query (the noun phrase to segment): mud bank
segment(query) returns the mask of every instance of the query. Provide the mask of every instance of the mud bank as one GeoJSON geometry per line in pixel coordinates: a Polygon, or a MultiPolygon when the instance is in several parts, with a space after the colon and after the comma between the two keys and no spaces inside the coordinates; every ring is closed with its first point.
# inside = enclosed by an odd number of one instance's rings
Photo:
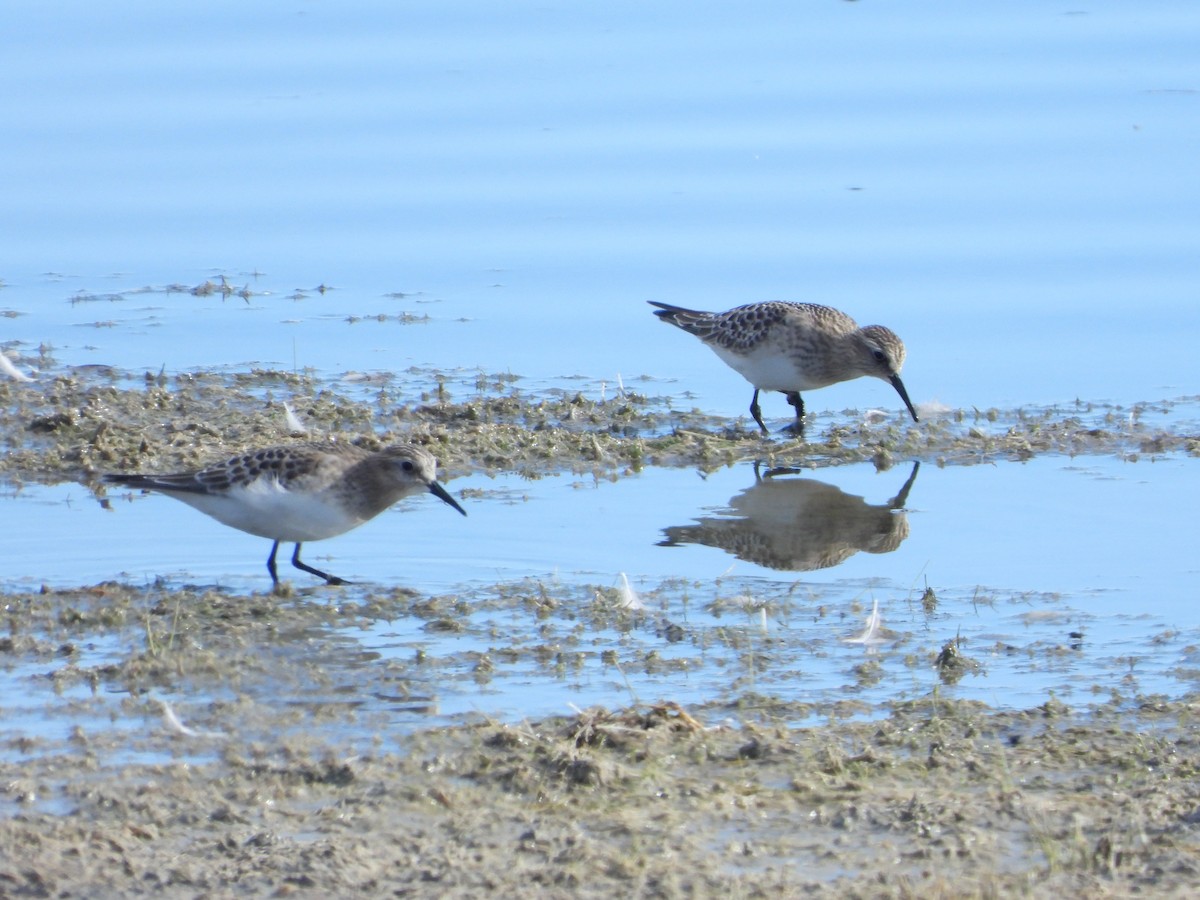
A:
{"type": "Polygon", "coordinates": [[[200,372],[169,376],[93,367],[63,373],[32,383],[0,382],[0,428],[7,452],[0,459],[0,473],[12,479],[90,481],[98,471],[137,469],[159,470],[195,466],[252,446],[303,437],[325,437],[376,446],[397,439],[428,446],[450,476],[470,471],[515,471],[529,476],[567,470],[613,477],[648,465],[716,468],[751,457],[772,465],[820,466],[868,460],[885,469],[900,459],[961,464],[1027,459],[1040,454],[1105,454],[1131,458],[1178,452],[1200,455],[1200,433],[1194,425],[1179,426],[1171,419],[1176,407],[1194,408],[1195,398],[1141,404],[1128,408],[1079,402],[1064,407],[1006,410],[929,410],[919,425],[899,418],[847,411],[835,417],[813,416],[803,440],[784,433],[765,438],[745,419],[732,421],[680,406],[680,399],[626,391],[524,392],[513,375],[414,373],[410,381],[436,387],[414,393],[401,376],[380,381],[352,379],[329,385],[302,374],[267,371],[240,373],[200,372]]]}
{"type": "Polygon", "coordinates": [[[1026,712],[1004,713],[933,698],[897,707],[884,720],[792,730],[778,725],[787,704],[750,697],[733,706],[685,710],[668,702],[624,711],[587,710],[574,718],[427,729],[395,742],[383,731],[378,752],[348,754],[332,735],[260,743],[204,731],[212,723],[194,722],[175,735],[164,726],[156,740],[174,760],[115,766],[107,758],[128,748],[126,738],[79,735],[61,752],[42,754],[8,743],[1,766],[5,815],[0,820],[0,892],[10,896],[476,896],[485,891],[507,896],[769,897],[806,895],[896,897],[1189,895],[1200,881],[1200,851],[1195,822],[1200,786],[1194,702],[1144,703],[1132,710],[1102,707],[1082,715],[1053,702],[1026,712]]]}
{"type": "MultiPolygon", "coordinates": [[[[1010,711],[941,696],[977,666],[945,621],[892,640],[907,672],[935,673],[916,699],[873,703],[865,693],[883,671],[869,655],[856,663],[844,698],[815,704],[792,679],[787,647],[728,622],[672,635],[673,622],[636,621],[611,586],[577,586],[575,595],[520,582],[495,585],[478,595],[425,596],[400,588],[345,593],[317,588],[241,595],[196,586],[103,584],[0,595],[6,618],[0,664],[29,690],[5,699],[0,740],[0,896],[479,896],[880,896],[1191,896],[1200,884],[1200,753],[1194,696],[1145,697],[1132,685],[1068,707],[1052,697],[1032,710],[1010,711]],[[438,683],[453,676],[479,689],[531,668],[568,674],[584,662],[614,674],[650,666],[667,688],[618,710],[588,709],[566,718],[441,717],[436,710],[438,683]],[[463,649],[441,660],[413,640],[409,659],[382,659],[349,637],[357,623],[404,622],[420,633],[464,634],[463,649]],[[702,664],[725,683],[712,703],[680,703],[676,678],[696,678],[702,664]],[[723,652],[757,675],[745,688],[716,663],[723,652]]],[[[531,478],[568,470],[614,479],[649,465],[715,469],[743,459],[812,468],[868,459],[881,469],[904,459],[954,466],[1062,453],[1137,458],[1200,453],[1194,398],[1121,408],[1085,403],[1036,410],[928,411],[920,425],[852,413],[814,417],[806,441],[758,431],[637,391],[524,392],[512,376],[415,374],[428,387],[414,393],[403,378],[326,384],[304,375],[270,372],[165,375],[86,368],[27,383],[0,383],[0,477],[11,484],[73,480],[92,486],[99,471],[188,467],[252,445],[320,436],[375,445],[400,438],[430,446],[449,475],[513,470],[531,478]]],[[[828,614],[821,597],[797,598],[780,582],[778,604],[811,622],[828,614]]],[[[1031,640],[1021,652],[1049,658],[1071,647],[1031,640]]],[[[690,602],[688,574],[681,572],[673,610],[690,602]]],[[[811,632],[795,644],[806,654],[825,652],[811,632]]],[[[928,626],[936,600],[918,602],[928,626]]]]}

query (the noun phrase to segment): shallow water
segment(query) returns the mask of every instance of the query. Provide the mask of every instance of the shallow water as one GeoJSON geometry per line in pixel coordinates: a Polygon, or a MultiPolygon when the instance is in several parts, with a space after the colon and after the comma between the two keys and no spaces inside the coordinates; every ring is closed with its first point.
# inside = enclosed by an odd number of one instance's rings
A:
{"type": "MultiPolygon", "coordinates": [[[[1193,3],[1097,4],[1069,12],[1034,3],[982,3],[949,12],[940,4],[723,7],[543,4],[418,6],[360,2],[336,7],[214,3],[188,12],[135,3],[122,18],[79,2],[5,10],[8,66],[25,81],[2,102],[10,131],[0,153],[10,184],[4,207],[0,345],[39,386],[60,370],[91,364],[138,372],[298,370],[366,396],[385,384],[395,404],[414,406],[448,375],[452,394],[470,393],[473,373],[513,373],[525,391],[579,390],[595,398],[628,387],[732,419],[745,418],[751,389],[696,341],[653,320],[646,299],[712,309],[772,298],[827,302],[898,331],[909,347],[904,382],[924,413],[1106,401],[1121,406],[1195,395],[1200,182],[1189,177],[1200,132],[1199,12],[1193,3]]],[[[366,705],[404,724],[475,710],[513,717],[661,695],[687,702],[746,691],[870,705],[937,689],[1019,707],[1056,694],[1193,690],[1195,564],[1189,519],[1195,458],[1141,456],[1137,463],[1105,457],[920,469],[906,499],[908,534],[885,553],[860,549],[835,567],[787,572],[697,541],[661,546],[678,529],[747,509],[791,524],[792,504],[861,510],[897,496],[912,468],[852,466],[780,478],[777,491],[759,485],[749,462],[706,474],[653,467],[619,480],[472,474],[449,483],[470,495],[466,521],[423,498],[335,541],[307,548],[309,561],[371,584],[462,597],[464,632],[439,634],[417,619],[295,639],[280,654],[340,659],[346,687],[369,673],[383,680],[366,705]],[[651,611],[645,623],[586,613],[624,571],[651,611]],[[929,660],[955,636],[983,670],[943,685],[929,660]],[[388,700],[387,671],[420,650],[439,663],[406,676],[421,709],[388,700]],[[477,658],[497,645],[561,643],[566,655],[521,650],[480,681],[477,658]],[[548,634],[532,610],[497,595],[546,591],[557,599],[548,634]],[[891,639],[879,646],[850,643],[876,600],[891,639]],[[767,604],[763,614],[729,605],[743,594],[767,604]],[[685,629],[682,641],[666,641],[662,618],[685,629]],[[939,598],[932,614],[919,602],[927,583],[939,598]]],[[[83,585],[114,579],[264,590],[266,546],[160,497],[101,508],[83,487],[5,485],[2,586],[10,590],[83,585]]],[[[846,410],[900,407],[888,385],[860,380],[805,397],[818,422],[852,420],[846,410]]],[[[42,680],[48,663],[3,668],[0,695],[40,697],[15,720],[36,729],[36,703],[73,703],[42,680]]],[[[139,639],[133,632],[84,649],[89,666],[139,639]]],[[[69,712],[103,721],[117,700],[103,695],[69,712]]],[[[775,550],[792,564],[834,552],[811,546],[775,550]]],[[[709,528],[770,548],[751,524],[709,528]]],[[[774,395],[763,411],[781,425],[790,409],[774,395]]],[[[1171,423],[1196,422],[1190,401],[1171,423]]]]}
{"type": "MultiPolygon", "coordinates": [[[[894,328],[909,345],[906,381],[915,400],[981,408],[1085,399],[1127,403],[1195,393],[1190,340],[1200,324],[1195,253],[1200,184],[1188,177],[1200,135],[1199,12],[1191,2],[1097,3],[1067,11],[1032,2],[979,3],[949,11],[941,4],[766,3],[749,10],[689,4],[507,5],[502,16],[486,4],[404,5],[360,1],[336,7],[216,3],[186,11],[135,2],[122,17],[82,3],[20,6],[4,13],[11,69],[23,78],[1,107],[12,126],[0,154],[8,179],[0,309],[21,314],[4,328],[24,352],[48,342],[69,362],[183,370],[214,365],[279,364],[321,371],[480,368],[542,378],[674,378],[715,413],[744,414],[750,391],[700,345],[650,319],[646,299],[714,309],[763,298],[826,302],[894,328]],[[272,297],[222,302],[128,290],[198,284],[217,274],[272,297]],[[405,311],[434,317],[417,329],[345,319],[405,311]],[[70,305],[79,294],[120,299],[70,305]]],[[[886,386],[858,383],[815,394],[820,408],[898,404],[886,386]]]]}
{"type": "MultiPolygon", "coordinates": [[[[1194,556],[1190,551],[1194,459],[1047,458],[997,465],[945,467],[900,465],[883,473],[859,464],[762,478],[749,462],[711,472],[653,468],[612,482],[564,474],[529,481],[513,475],[472,476],[448,482],[452,492],[469,494],[465,521],[426,497],[410,501],[345,537],[307,546],[306,560],[363,584],[337,589],[313,587],[309,576],[290,572],[306,603],[342,603],[401,584],[448,603],[453,630],[413,617],[285,637],[274,653],[323,661],[360,688],[353,700],[401,725],[472,712],[511,718],[661,697],[694,704],[753,692],[811,703],[819,716],[841,701],[859,702],[858,714],[933,691],[1019,709],[1040,702],[1050,693],[1085,704],[1098,697],[1194,691],[1194,556]],[[958,650],[980,666],[956,683],[943,683],[933,660],[946,643],[958,640],[958,650]],[[615,614],[623,572],[645,607],[643,614],[615,614]],[[856,642],[876,601],[886,633],[877,641],[856,642]],[[391,666],[400,666],[410,698],[398,703],[386,684],[391,666]],[[927,586],[937,594],[933,609],[921,603],[927,586]],[[478,663],[485,655],[492,667],[481,680],[478,663]]],[[[6,520],[22,523],[4,585],[9,590],[119,580],[219,586],[220,591],[264,591],[267,542],[231,531],[167,497],[115,495],[106,511],[78,485],[26,486],[3,497],[6,520]]],[[[7,696],[25,694],[36,673],[20,665],[6,672],[7,696]]],[[[316,691],[334,705],[344,703],[338,686],[316,691]]],[[[100,643],[87,652],[112,656],[125,646],[100,643]]],[[[296,685],[297,697],[314,698],[312,686],[296,685]]],[[[270,691],[281,701],[291,693],[272,682],[270,691]]]]}

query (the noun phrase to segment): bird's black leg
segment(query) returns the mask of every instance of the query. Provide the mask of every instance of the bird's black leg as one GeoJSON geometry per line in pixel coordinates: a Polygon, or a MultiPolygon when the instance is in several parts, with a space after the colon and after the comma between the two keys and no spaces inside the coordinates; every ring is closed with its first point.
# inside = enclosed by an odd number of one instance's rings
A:
{"type": "Polygon", "coordinates": [[[802,398],[798,392],[795,391],[785,392],[786,400],[795,409],[797,420],[802,419],[805,415],[805,407],[802,398]]]}
{"type": "Polygon", "coordinates": [[[766,436],[769,432],[763,421],[761,415],[761,409],[758,402],[759,393],[759,389],[756,388],[753,395],[750,410],[752,416],[760,428],[762,433],[766,436]]]}
{"type": "Polygon", "coordinates": [[[793,391],[785,392],[786,400],[795,410],[795,423],[788,430],[792,432],[798,437],[803,437],[804,431],[804,425],[805,409],[804,404],[799,392],[793,391]]]}
{"type": "Polygon", "coordinates": [[[273,544],[272,549],[267,561],[267,567],[272,580],[273,584],[278,585],[278,579],[276,567],[276,556],[280,541],[276,540],[273,544]]]}
{"type": "Polygon", "coordinates": [[[292,559],[293,566],[299,569],[322,578],[330,585],[336,585],[347,584],[348,582],[336,576],[332,576],[301,561],[300,556],[301,543],[296,543],[292,559]]]}

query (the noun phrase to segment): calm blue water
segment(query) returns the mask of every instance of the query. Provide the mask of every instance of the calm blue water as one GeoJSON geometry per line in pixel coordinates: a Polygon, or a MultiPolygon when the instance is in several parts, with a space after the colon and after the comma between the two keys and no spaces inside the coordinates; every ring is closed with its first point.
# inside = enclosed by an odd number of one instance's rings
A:
{"type": "MultiPolygon", "coordinates": [[[[827,302],[900,332],[910,351],[905,377],[914,400],[985,407],[1091,398],[1126,402],[1195,393],[1200,181],[1191,176],[1200,135],[1200,7],[1187,1],[1054,7],[1035,2],[919,3],[601,4],[212,3],[188,10],[145,1],[113,9],[75,1],[6,7],[3,113],[0,308],[25,314],[3,322],[7,340],[54,344],[64,360],[179,368],[265,359],[326,370],[479,367],[542,379],[566,375],[675,377],[714,412],[742,413],[749,391],[703,348],[649,318],[647,298],[716,309],[752,300],[783,298],[827,302]],[[64,306],[79,291],[107,294],[177,282],[197,284],[216,272],[274,294],[250,306],[155,294],[112,304],[64,306]],[[345,326],[340,316],[397,311],[391,292],[419,294],[434,322],[418,334],[345,326]],[[324,283],[339,291],[289,302],[286,295],[324,283]],[[135,328],[146,305],[160,308],[154,328],[135,328]]],[[[861,383],[816,395],[831,409],[895,403],[887,386],[861,383]]]]}
{"type": "MultiPolygon", "coordinates": [[[[632,639],[655,654],[696,653],[706,630],[732,626],[759,636],[756,618],[728,605],[741,594],[768,604],[769,652],[776,661],[797,653],[802,679],[785,663],[758,675],[757,689],[820,702],[846,696],[855,665],[874,654],[848,643],[876,599],[893,638],[875,651],[890,675],[869,696],[879,700],[923,695],[938,683],[930,667],[905,658],[935,653],[948,640],[962,638],[964,652],[983,663],[986,673],[963,680],[951,693],[1006,705],[1037,705],[1051,689],[1086,705],[1098,690],[1174,694],[1194,688],[1195,607],[1194,500],[1195,460],[1170,458],[1125,463],[1110,459],[1045,458],[1000,466],[920,467],[907,498],[908,535],[888,552],[859,551],[837,566],[796,571],[769,567],[701,542],[661,547],[668,529],[737,513],[738,498],[757,484],[749,462],[708,474],[656,469],[612,483],[561,475],[530,482],[514,476],[474,476],[449,482],[451,490],[476,489],[484,494],[463,502],[470,515],[464,520],[428,497],[407,502],[349,535],[306,546],[308,562],[372,586],[405,585],[480,607],[500,584],[556,598],[555,638],[529,610],[479,613],[497,627],[463,634],[430,632],[419,619],[380,623],[348,636],[387,659],[411,660],[416,647],[454,662],[430,687],[444,714],[474,710],[510,715],[564,712],[567,703],[626,703],[631,684],[640,697],[698,702],[726,695],[739,658],[710,645],[682,683],[672,672],[615,674],[597,662],[601,649],[631,647],[629,637],[584,629],[584,641],[563,646],[587,654],[590,662],[569,677],[501,665],[489,696],[479,696],[471,654],[507,646],[515,629],[518,644],[564,641],[561,621],[587,620],[595,587],[615,587],[624,571],[652,612],[687,625],[694,640],[670,646],[648,629],[632,639]],[[924,615],[919,598],[927,585],[939,595],[937,614],[924,615]],[[726,606],[723,616],[707,614],[713,604],[726,606]]],[[[21,527],[7,538],[4,588],[66,587],[112,579],[148,585],[160,576],[175,584],[220,585],[225,591],[265,591],[269,584],[264,564],[270,542],[233,531],[166,497],[145,497],[104,510],[79,486],[30,486],[0,498],[7,520],[21,527]]],[[[787,477],[875,505],[887,505],[911,472],[907,464],[880,474],[867,463],[787,477]]],[[[787,492],[780,507],[755,506],[759,526],[791,517],[793,530],[810,519],[799,495],[787,492]]],[[[326,589],[285,565],[281,571],[314,602],[354,599],[366,588],[326,589]]],[[[823,521],[809,546],[834,527],[823,521]]]]}
{"type": "MultiPolygon", "coordinates": [[[[822,301],[897,330],[909,347],[904,379],[915,402],[986,408],[1088,400],[1126,403],[1198,394],[1194,346],[1200,327],[1200,180],[1194,177],[1200,126],[1200,7],[1193,3],[828,3],[694,4],[212,2],[190,9],[154,3],[10,5],[4,8],[0,237],[0,343],[30,372],[44,343],[60,366],[101,363],[136,369],[307,367],[326,378],[418,368],[517,373],[529,384],[643,382],[716,414],[744,416],[751,389],[694,340],[653,320],[646,299],[717,309],[764,298],[822,301]],[[221,276],[254,292],[248,301],[165,290],[221,276]]],[[[1145,653],[1163,628],[1194,633],[1190,497],[1195,461],[1058,460],[922,472],[910,498],[911,537],[886,557],[861,553],[837,569],[802,575],[851,622],[864,596],[895,604],[928,578],[976,642],[1036,626],[1046,642],[1081,624],[1097,636],[1085,672],[1115,680],[1122,647],[1145,653]],[[976,589],[1000,592],[999,612],[973,620],[976,589]],[[1013,611],[1029,591],[1032,619],[1013,611]]],[[[712,547],[657,548],[663,529],[712,513],[754,482],[742,465],[702,481],[691,472],[659,471],[601,486],[551,478],[533,485],[475,475],[451,485],[497,491],[472,504],[468,521],[431,507],[389,515],[309,556],[363,578],[445,592],[528,575],[610,585],[622,570],[644,591],[681,572],[711,587],[728,571],[769,593],[800,578],[755,567],[712,547]]],[[[102,512],[82,489],[67,485],[0,497],[8,519],[26,526],[5,541],[5,585],[80,584],[115,577],[216,581],[243,590],[262,588],[265,546],[159,497],[102,512]]],[[[888,385],[859,381],[807,396],[810,411],[900,405],[888,385]]],[[[905,465],[881,475],[857,466],[829,476],[839,488],[881,504],[899,488],[905,465]]],[[[1050,684],[1040,672],[997,669],[979,690],[1036,702],[1050,684]]],[[[402,373],[399,397],[414,401],[424,379],[402,373]]],[[[1157,658],[1161,673],[1184,658],[1173,644],[1157,658]]],[[[769,418],[789,413],[777,396],[763,403],[769,418]]]]}
{"type": "MultiPolygon", "coordinates": [[[[452,493],[482,491],[482,496],[464,499],[465,519],[428,496],[410,499],[346,536],[306,546],[305,559],[346,577],[382,584],[404,584],[437,593],[529,577],[559,576],[575,583],[608,585],[624,570],[643,587],[681,574],[710,581],[725,575],[823,585],[873,580],[906,590],[925,577],[938,589],[1058,592],[1089,598],[1086,605],[1115,615],[1151,597],[1181,625],[1191,621],[1197,568],[1193,553],[1196,459],[1171,457],[1126,464],[1115,459],[1046,457],[1023,463],[961,467],[922,465],[907,500],[910,534],[897,548],[883,555],[861,552],[834,568],[800,572],[776,571],[708,545],[661,546],[665,529],[729,510],[730,500],[756,484],[750,462],[701,476],[691,469],[653,469],[612,482],[568,474],[529,481],[516,475],[475,475],[446,482],[452,493]]],[[[148,585],[158,576],[252,592],[270,587],[264,564],[271,542],[232,530],[169,498],[109,491],[111,509],[106,510],[79,484],[6,486],[0,499],[18,529],[3,542],[11,557],[0,579],[5,587],[69,586],[119,577],[148,585]]],[[[808,472],[800,476],[879,506],[897,495],[911,470],[908,463],[878,474],[869,463],[808,472]]],[[[284,567],[299,587],[320,583],[284,567]]],[[[799,510],[800,500],[784,500],[799,510]]]]}

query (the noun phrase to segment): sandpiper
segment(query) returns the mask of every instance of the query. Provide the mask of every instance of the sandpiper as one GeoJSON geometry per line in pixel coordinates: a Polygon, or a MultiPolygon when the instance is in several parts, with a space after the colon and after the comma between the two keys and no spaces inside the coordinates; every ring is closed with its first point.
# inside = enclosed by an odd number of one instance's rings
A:
{"type": "Polygon", "coordinates": [[[275,541],[266,564],[273,582],[277,586],[276,555],[281,542],[295,542],[292,566],[324,579],[329,584],[344,584],[344,580],[301,562],[301,543],[334,537],[363,524],[406,496],[427,490],[464,515],[465,511],[436,480],[436,459],[425,450],[411,445],[393,445],[376,452],[347,444],[307,443],[270,447],[247,452],[197,471],[174,474],[105,474],[102,479],[107,483],[160,492],[190,505],[226,525],[275,541]]]}
{"type": "Polygon", "coordinates": [[[759,390],[783,391],[796,413],[794,432],[803,434],[804,405],[800,393],[869,374],[892,383],[915,421],[919,420],[899,375],[907,353],[901,339],[889,329],[875,324],[859,328],[853,319],[839,310],[816,304],[777,301],[749,304],[723,312],[694,311],[650,300],[658,317],[696,336],[755,387],[750,412],[764,434],[768,433],[758,402],[759,390]]]}

